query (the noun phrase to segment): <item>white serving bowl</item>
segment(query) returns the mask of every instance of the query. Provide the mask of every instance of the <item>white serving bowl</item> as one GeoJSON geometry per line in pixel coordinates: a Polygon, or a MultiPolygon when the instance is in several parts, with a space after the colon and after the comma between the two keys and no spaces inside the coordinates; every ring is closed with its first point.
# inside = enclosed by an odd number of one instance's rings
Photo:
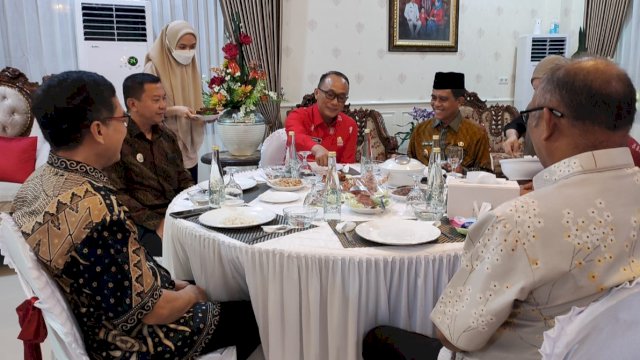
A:
{"type": "Polygon", "coordinates": [[[412,175],[417,175],[424,176],[425,165],[415,159],[411,159],[405,156],[399,156],[395,158],[386,160],[383,164],[380,165],[380,168],[389,173],[388,184],[394,186],[398,186],[413,185],[413,180],[412,175]]]}
{"type": "Polygon", "coordinates": [[[537,157],[528,157],[526,158],[502,159],[500,161],[502,171],[509,180],[530,180],[544,168],[537,157]]]}

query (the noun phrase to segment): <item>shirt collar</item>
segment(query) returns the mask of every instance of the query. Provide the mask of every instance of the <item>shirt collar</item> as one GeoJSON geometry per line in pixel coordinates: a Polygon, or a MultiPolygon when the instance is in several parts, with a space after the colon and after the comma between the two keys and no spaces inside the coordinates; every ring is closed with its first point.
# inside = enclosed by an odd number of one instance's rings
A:
{"type": "Polygon", "coordinates": [[[593,151],[582,153],[562,160],[544,169],[533,178],[534,189],[540,189],[544,187],[549,186],[559,181],[581,173],[629,168],[634,166],[630,152],[627,147],[616,148],[593,151]]]}
{"type": "MultiPolygon", "coordinates": [[[[133,138],[137,138],[146,139],[146,136],[141,130],[133,119],[130,120],[128,124],[127,129],[129,136],[133,138]]],[[[159,132],[159,125],[154,125],[151,127],[152,133],[152,139],[156,138],[159,132]]]]}
{"type": "MultiPolygon", "coordinates": [[[[324,120],[319,112],[318,104],[316,103],[312,105],[312,109],[313,115],[312,117],[313,121],[313,125],[317,126],[323,124],[325,124],[328,128],[329,126],[324,121],[324,120]]],[[[332,127],[336,127],[337,123],[342,121],[341,113],[339,113],[332,127]]]]}
{"type": "MultiPolygon", "coordinates": [[[[456,117],[448,126],[451,128],[456,132],[458,131],[461,125],[462,121],[462,116],[460,112],[461,111],[458,111],[456,117]]],[[[442,125],[442,121],[437,119],[436,119],[433,124],[433,128],[435,128],[441,125],[442,125]]]]}
{"type": "Polygon", "coordinates": [[[97,183],[109,186],[109,181],[106,175],[101,170],[82,162],[65,158],[57,155],[50,151],[47,164],[57,169],[68,172],[74,173],[89,179],[97,183]]]}

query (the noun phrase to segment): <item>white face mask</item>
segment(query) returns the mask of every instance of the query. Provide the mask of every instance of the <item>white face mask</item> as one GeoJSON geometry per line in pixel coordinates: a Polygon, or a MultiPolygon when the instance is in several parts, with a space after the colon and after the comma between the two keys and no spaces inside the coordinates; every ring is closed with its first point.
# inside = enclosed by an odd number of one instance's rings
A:
{"type": "Polygon", "coordinates": [[[192,60],[195,55],[195,50],[174,50],[173,49],[172,54],[176,61],[177,61],[183,65],[188,65],[192,60]]]}

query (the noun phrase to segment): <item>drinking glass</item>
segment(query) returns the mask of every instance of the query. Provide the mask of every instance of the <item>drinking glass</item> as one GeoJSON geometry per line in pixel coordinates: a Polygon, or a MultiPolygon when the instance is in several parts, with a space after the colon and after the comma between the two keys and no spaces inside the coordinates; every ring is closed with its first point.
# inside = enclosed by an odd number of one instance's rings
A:
{"type": "Polygon", "coordinates": [[[243,203],[243,191],[241,187],[235,180],[234,175],[238,169],[234,167],[227,167],[226,170],[229,176],[229,180],[225,187],[225,199],[224,203],[228,205],[235,205],[243,203]]]}
{"type": "Polygon", "coordinates": [[[445,154],[447,161],[451,168],[451,172],[447,175],[456,176],[460,176],[454,171],[460,164],[463,158],[463,148],[459,146],[455,145],[449,145],[445,150],[445,154]]]}
{"type": "Polygon", "coordinates": [[[414,181],[414,185],[410,192],[407,194],[406,199],[407,206],[411,206],[411,204],[418,203],[426,203],[426,198],[424,193],[420,187],[420,180],[422,176],[415,173],[412,177],[414,181]]]}
{"type": "Polygon", "coordinates": [[[309,164],[307,159],[311,152],[312,151],[298,151],[303,160],[301,164],[298,169],[299,175],[302,180],[307,184],[313,184],[317,177],[312,168],[309,164]]]}

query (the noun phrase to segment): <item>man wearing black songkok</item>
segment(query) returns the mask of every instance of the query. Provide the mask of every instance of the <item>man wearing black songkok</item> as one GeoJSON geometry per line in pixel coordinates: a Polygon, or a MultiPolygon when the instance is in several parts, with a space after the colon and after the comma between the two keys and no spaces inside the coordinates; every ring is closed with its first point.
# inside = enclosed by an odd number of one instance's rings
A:
{"type": "Polygon", "coordinates": [[[408,148],[408,155],[428,165],[429,155],[431,151],[433,135],[440,135],[440,146],[443,152],[445,147],[452,144],[457,145],[462,142],[464,150],[464,157],[461,164],[464,168],[480,168],[491,170],[491,165],[489,153],[489,139],[485,129],[474,121],[461,115],[459,108],[464,102],[465,88],[464,74],[453,72],[437,72],[435,76],[431,96],[431,106],[434,111],[434,117],[420,123],[413,131],[408,148]]]}

